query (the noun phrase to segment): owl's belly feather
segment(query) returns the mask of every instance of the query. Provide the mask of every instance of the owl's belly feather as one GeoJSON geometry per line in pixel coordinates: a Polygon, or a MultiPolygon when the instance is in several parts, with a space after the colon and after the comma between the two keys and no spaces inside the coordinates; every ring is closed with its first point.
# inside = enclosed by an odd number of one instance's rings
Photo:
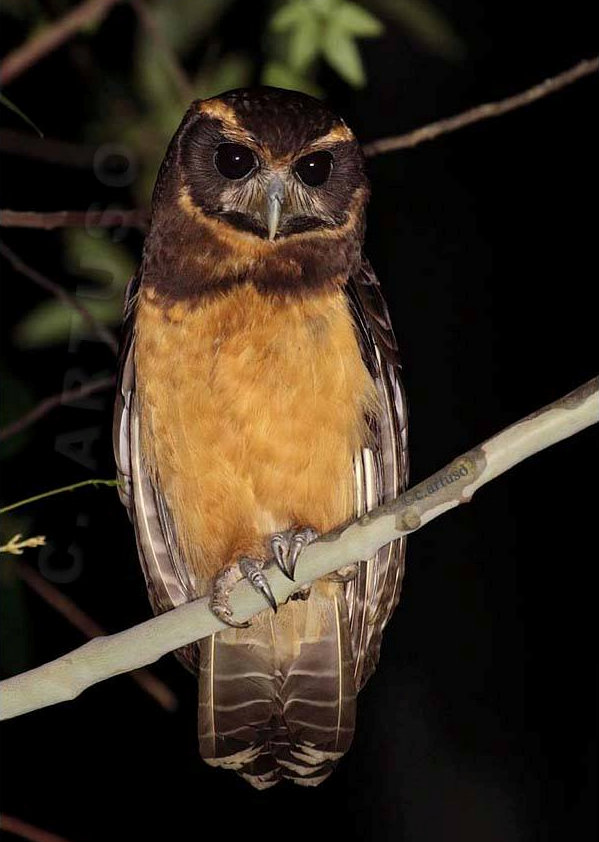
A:
{"type": "Polygon", "coordinates": [[[353,454],[368,438],[366,415],[375,409],[374,387],[362,360],[343,291],[339,290],[298,299],[266,297],[248,285],[190,307],[182,302],[169,307],[147,291],[138,304],[135,354],[142,423],[142,446],[146,465],[164,493],[173,516],[184,554],[199,577],[209,577],[241,555],[264,556],[268,534],[288,527],[310,525],[323,532],[352,516],[354,503],[353,454]]]}

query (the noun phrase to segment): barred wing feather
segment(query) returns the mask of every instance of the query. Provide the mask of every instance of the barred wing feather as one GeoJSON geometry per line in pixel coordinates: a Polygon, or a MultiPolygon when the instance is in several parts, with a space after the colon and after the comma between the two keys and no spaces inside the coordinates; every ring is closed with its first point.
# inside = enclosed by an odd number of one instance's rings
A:
{"type": "MultiPolygon", "coordinates": [[[[378,417],[371,420],[373,447],[363,449],[354,460],[357,516],[395,498],[405,489],[408,480],[407,413],[405,398],[399,375],[398,351],[388,310],[377,279],[368,262],[364,260],[359,273],[348,282],[347,292],[364,360],[376,385],[380,408],[378,417]]],[[[356,687],[360,689],[374,671],[378,662],[383,631],[399,599],[404,568],[405,538],[387,545],[359,566],[358,575],[345,586],[349,612],[356,687]]]]}

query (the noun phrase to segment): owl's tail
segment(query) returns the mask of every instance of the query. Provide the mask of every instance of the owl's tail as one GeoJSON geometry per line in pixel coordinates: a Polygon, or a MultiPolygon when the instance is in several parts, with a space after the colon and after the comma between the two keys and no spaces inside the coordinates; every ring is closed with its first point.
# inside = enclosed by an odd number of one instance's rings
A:
{"type": "Polygon", "coordinates": [[[251,628],[227,630],[201,642],[199,718],[200,753],[207,763],[236,771],[257,789],[271,787],[283,778],[300,785],[316,786],[328,776],[349,747],[353,736],[356,698],[346,604],[342,585],[330,582],[320,582],[313,586],[308,599],[291,601],[280,608],[276,616],[269,610],[253,620],[251,628]]]}

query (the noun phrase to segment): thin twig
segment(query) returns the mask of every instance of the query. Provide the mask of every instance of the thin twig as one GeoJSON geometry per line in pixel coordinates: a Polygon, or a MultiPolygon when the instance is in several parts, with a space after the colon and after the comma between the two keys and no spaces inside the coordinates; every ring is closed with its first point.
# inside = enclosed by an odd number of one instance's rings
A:
{"type": "Polygon", "coordinates": [[[85,211],[55,211],[51,212],[17,211],[9,209],[0,209],[0,227],[10,227],[31,228],[49,230],[66,227],[101,228],[121,227],[126,228],[135,228],[145,232],[147,226],[147,213],[143,210],[121,210],[109,209],[98,211],[91,210],[85,211]]]}
{"type": "Polygon", "coordinates": [[[13,422],[0,429],[0,441],[5,440],[21,432],[45,416],[53,409],[66,404],[72,404],[82,398],[111,388],[115,383],[116,378],[114,376],[96,380],[92,380],[81,386],[70,390],[66,390],[46,398],[31,410],[13,422]]]}
{"type": "Polygon", "coordinates": [[[0,553],[4,553],[14,555],[22,555],[25,549],[34,548],[46,545],[46,536],[40,535],[31,537],[24,539],[23,538],[21,533],[17,533],[11,537],[12,538],[0,547],[0,553]]]}
{"type": "Polygon", "coordinates": [[[86,27],[102,19],[119,0],[87,0],[67,13],[54,23],[48,25],[36,33],[23,44],[8,54],[0,64],[0,85],[7,85],[45,56],[51,53],[86,27]]]}
{"type": "Polygon", "coordinates": [[[0,816],[0,828],[5,831],[20,837],[31,842],[67,842],[64,837],[58,835],[39,828],[13,816],[2,813],[0,816]]]}
{"type": "MultiPolygon", "coordinates": [[[[293,591],[348,564],[370,558],[379,548],[400,537],[413,532],[447,511],[469,501],[478,489],[523,460],[599,421],[599,376],[557,401],[516,423],[454,460],[443,469],[403,494],[399,498],[372,511],[347,526],[332,531],[305,548],[297,565],[295,582],[290,582],[274,564],[268,570],[268,580],[278,604],[284,602],[293,591]]],[[[1,717],[7,719],[30,711],[75,698],[86,688],[113,676],[153,662],[167,653],[227,628],[210,610],[207,598],[185,604],[134,627],[108,637],[97,638],[63,657],[0,683],[1,717]]],[[[231,608],[236,619],[242,621],[264,611],[263,599],[245,579],[236,586],[231,597],[231,608]]]]}
{"type": "Polygon", "coordinates": [[[476,122],[501,115],[530,103],[563,88],[581,78],[599,71],[599,56],[592,59],[582,61],[568,70],[554,77],[548,79],[520,93],[499,101],[480,105],[452,117],[437,121],[402,135],[375,140],[363,146],[364,155],[370,157],[415,146],[476,122]]]}
{"type": "Polygon", "coordinates": [[[113,353],[118,353],[118,343],[112,332],[99,322],[90,311],[60,285],[48,278],[37,270],[29,266],[14,252],[4,243],[0,241],[0,254],[8,260],[15,270],[27,277],[39,286],[50,293],[77,312],[99,338],[110,348],[113,353]]]}
{"type": "MultiPolygon", "coordinates": [[[[86,614],[69,598],[48,581],[29,565],[19,559],[15,559],[14,563],[18,574],[23,581],[48,604],[64,617],[90,640],[108,634],[102,627],[86,614]]],[[[175,710],[178,704],[176,696],[164,683],[144,667],[131,672],[132,679],[160,705],[165,709],[171,711],[175,710]]]]}
{"type": "Polygon", "coordinates": [[[177,57],[156,22],[154,16],[144,0],[129,0],[141,24],[153,41],[168,67],[184,104],[188,104],[194,97],[194,92],[190,80],[178,61],[177,57]]]}
{"type": "Polygon", "coordinates": [[[0,514],[8,512],[48,497],[90,486],[101,486],[116,487],[120,482],[116,479],[89,479],[66,486],[49,490],[6,506],[0,508],[0,514]]]}
{"type": "Polygon", "coordinates": [[[51,164],[56,164],[78,169],[92,169],[97,146],[79,144],[48,137],[41,138],[33,134],[13,129],[1,129],[0,134],[0,152],[17,156],[35,159],[51,164]]]}

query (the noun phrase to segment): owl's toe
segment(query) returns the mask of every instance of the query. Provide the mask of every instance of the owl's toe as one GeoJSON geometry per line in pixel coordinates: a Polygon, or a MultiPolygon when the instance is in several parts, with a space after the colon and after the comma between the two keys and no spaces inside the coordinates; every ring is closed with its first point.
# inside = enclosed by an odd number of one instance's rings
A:
{"type": "Polygon", "coordinates": [[[273,554],[276,562],[281,570],[290,580],[294,581],[295,568],[299,557],[304,548],[318,538],[318,532],[311,527],[305,527],[298,529],[292,529],[275,533],[271,537],[270,541],[273,554]]]}
{"type": "Polygon", "coordinates": [[[264,561],[242,557],[239,561],[226,567],[217,574],[213,580],[210,598],[210,607],[213,613],[224,623],[235,628],[246,628],[250,626],[250,622],[238,622],[233,618],[233,614],[230,604],[230,596],[236,584],[243,579],[247,579],[255,590],[262,595],[273,611],[277,612],[277,603],[271,588],[263,571],[264,561]]]}

